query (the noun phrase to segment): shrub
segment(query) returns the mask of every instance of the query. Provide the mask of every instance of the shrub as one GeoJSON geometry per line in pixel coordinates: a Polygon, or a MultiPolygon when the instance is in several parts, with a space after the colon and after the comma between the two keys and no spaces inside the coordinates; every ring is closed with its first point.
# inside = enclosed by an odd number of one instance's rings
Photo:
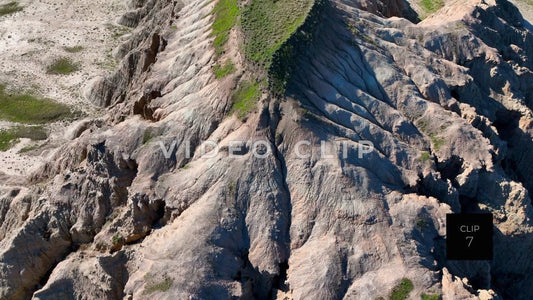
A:
{"type": "Polygon", "coordinates": [[[440,298],[440,296],[436,294],[427,294],[423,293],[421,296],[422,300],[439,300],[440,298]]]}
{"type": "Polygon", "coordinates": [[[232,181],[230,182],[229,182],[227,187],[228,191],[228,196],[231,196],[229,197],[234,198],[236,194],[236,183],[232,181]]]}
{"type": "MultiPolygon", "coordinates": [[[[170,278],[165,276],[162,281],[154,283],[147,283],[144,290],[143,294],[150,294],[155,292],[158,291],[164,292],[169,290],[173,283],[173,280],[170,278]]],[[[150,276],[144,276],[146,277],[144,278],[148,277],[150,276]]]]}
{"type": "Polygon", "coordinates": [[[76,53],[80,52],[84,50],[84,48],[85,47],[77,45],[79,46],[65,47],[64,46],[65,51],[66,51],[70,53],[76,53]]]}
{"type": "Polygon", "coordinates": [[[431,158],[429,153],[426,151],[422,151],[420,160],[423,162],[427,162],[431,158]]]}
{"type": "Polygon", "coordinates": [[[60,75],[67,75],[77,71],[80,69],[80,65],[77,63],[75,63],[69,58],[62,57],[55,60],[52,64],[47,67],[47,73],[49,74],[60,75]]]}
{"type": "Polygon", "coordinates": [[[393,289],[390,294],[389,299],[392,300],[403,300],[408,299],[409,294],[413,289],[414,288],[413,284],[409,279],[405,278],[403,278],[399,284],[393,288],[393,289]]]}
{"type": "Polygon", "coordinates": [[[420,119],[419,121],[418,119],[417,125],[419,129],[423,132],[426,132],[428,128],[429,124],[429,122],[425,119],[420,119]]]}
{"type": "Polygon", "coordinates": [[[124,238],[119,233],[115,233],[117,234],[113,235],[112,239],[113,245],[115,245],[120,244],[124,242],[124,238]]]}
{"type": "Polygon", "coordinates": [[[118,39],[123,36],[130,33],[132,30],[132,28],[126,26],[111,24],[113,23],[106,23],[105,26],[111,33],[111,37],[115,39],[118,39]]]}
{"type": "Polygon", "coordinates": [[[258,83],[252,83],[248,81],[242,81],[238,89],[234,93],[232,97],[232,107],[231,111],[236,112],[238,117],[242,119],[250,112],[252,111],[260,97],[261,91],[258,83]]]}
{"type": "Polygon", "coordinates": [[[29,94],[23,94],[7,93],[4,86],[0,84],[0,119],[15,122],[33,124],[40,124],[64,119],[73,116],[73,114],[68,106],[46,99],[41,99],[29,94]]]}
{"type": "Polygon", "coordinates": [[[430,134],[430,137],[434,147],[437,151],[445,144],[445,140],[444,139],[439,137],[434,134],[430,134]]]}
{"type": "Polygon", "coordinates": [[[155,138],[161,135],[159,128],[150,128],[152,127],[145,129],[143,136],[142,144],[145,144],[151,141],[155,138]]]}
{"type": "Polygon", "coordinates": [[[420,217],[422,218],[417,218],[415,224],[417,229],[422,230],[429,226],[429,222],[426,218],[420,217]]]}
{"type": "Polygon", "coordinates": [[[6,4],[0,5],[0,17],[3,16],[18,12],[23,10],[23,9],[19,4],[18,2],[14,1],[13,1],[6,4]]]}

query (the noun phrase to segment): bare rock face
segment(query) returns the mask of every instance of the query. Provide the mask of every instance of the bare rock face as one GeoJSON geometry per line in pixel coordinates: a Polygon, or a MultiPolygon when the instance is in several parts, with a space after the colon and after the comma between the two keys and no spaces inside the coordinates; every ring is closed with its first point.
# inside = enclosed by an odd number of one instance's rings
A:
{"type": "Polygon", "coordinates": [[[89,99],[109,112],[103,116],[76,124],[69,133],[71,141],[63,146],[21,187],[8,181],[0,189],[0,299],[227,299],[233,297],[268,299],[372,299],[387,296],[403,278],[413,283],[412,299],[419,299],[422,294],[441,295],[443,299],[526,299],[533,294],[533,210],[529,192],[533,189],[532,165],[533,147],[532,91],[533,85],[533,35],[517,9],[506,0],[447,3],[441,10],[421,22],[407,2],[318,1],[302,28],[313,28],[306,43],[297,46],[285,93],[280,97],[264,87],[255,109],[243,119],[231,114],[232,94],[240,80],[252,72],[238,47],[240,33],[232,29],[229,53],[235,57],[236,72],[218,80],[212,70],[218,58],[212,46],[213,0],[132,1],[131,10],[118,22],[136,29],[115,53],[122,61],[113,74],[99,79],[86,91],[89,99]],[[446,261],[445,253],[446,213],[486,211],[495,214],[494,261],[477,262],[446,261]],[[238,140],[239,156],[229,155],[238,140]],[[220,151],[203,153],[215,143],[220,151]]]}

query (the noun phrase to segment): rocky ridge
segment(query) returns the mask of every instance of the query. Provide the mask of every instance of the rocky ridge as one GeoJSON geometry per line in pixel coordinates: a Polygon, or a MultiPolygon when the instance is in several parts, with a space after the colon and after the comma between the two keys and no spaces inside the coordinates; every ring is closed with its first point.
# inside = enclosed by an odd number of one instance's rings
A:
{"type": "Polygon", "coordinates": [[[218,57],[212,46],[213,3],[206,0],[180,1],[132,1],[132,10],[121,18],[122,24],[136,28],[116,53],[122,61],[114,74],[100,79],[87,91],[87,97],[109,111],[105,116],[85,120],[72,129],[72,140],[60,148],[42,168],[32,174],[29,186],[4,185],[0,199],[0,296],[7,299],[142,299],[156,296],[161,299],[260,298],[368,299],[386,295],[403,278],[409,278],[414,286],[411,297],[435,293],[446,299],[526,298],[532,294],[532,264],[528,250],[532,242],[531,172],[532,140],[532,36],[518,10],[507,1],[465,1],[451,3],[419,23],[407,2],[371,3],[360,1],[323,1],[299,29],[311,37],[288,58],[293,60],[282,97],[263,86],[257,108],[243,119],[229,114],[234,90],[253,75],[249,60],[239,51],[240,34],[237,27],[232,30],[225,55],[218,57]],[[444,255],[445,213],[491,211],[495,216],[495,259],[491,262],[449,262],[444,255]],[[234,58],[236,72],[218,80],[213,73],[213,66],[226,56],[234,58]],[[270,150],[263,159],[253,155],[255,141],[266,141],[270,150]],[[306,159],[299,158],[294,150],[301,139],[311,141],[306,159]],[[201,155],[206,140],[215,141],[221,150],[213,156],[201,155]],[[236,141],[243,141],[241,157],[228,157],[229,147],[236,141]],[[365,140],[376,145],[369,154],[358,156],[365,140]],[[165,157],[159,142],[167,147],[176,144],[169,158],[165,157]],[[323,141],[331,156],[321,155],[323,141]]]}

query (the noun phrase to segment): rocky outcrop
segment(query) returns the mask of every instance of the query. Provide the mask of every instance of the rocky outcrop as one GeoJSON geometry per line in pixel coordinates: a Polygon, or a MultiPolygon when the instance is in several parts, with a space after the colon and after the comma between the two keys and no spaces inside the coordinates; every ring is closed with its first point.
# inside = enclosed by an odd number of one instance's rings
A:
{"type": "Polygon", "coordinates": [[[104,298],[109,299],[176,299],[279,298],[360,299],[386,297],[404,277],[413,282],[412,298],[419,298],[422,293],[442,295],[443,299],[514,298],[532,295],[533,265],[528,249],[533,242],[530,164],[526,163],[531,155],[531,32],[526,28],[518,11],[506,1],[451,4],[416,25],[407,20],[406,3],[385,3],[372,7],[358,1],[324,1],[302,28],[308,39],[291,53],[292,67],[284,76],[287,93],[277,96],[265,87],[256,108],[244,121],[229,114],[235,83],[250,72],[245,65],[233,74],[217,80],[212,70],[218,59],[211,44],[212,9],[215,3],[207,0],[135,1],[121,23],[137,28],[116,53],[123,60],[115,73],[94,83],[88,94],[94,102],[109,110],[101,119],[84,122],[71,130],[71,141],[60,148],[41,170],[32,175],[28,187],[5,186],[0,195],[0,299],[104,298]],[[446,213],[492,211],[495,223],[495,259],[490,262],[453,262],[445,259],[444,237],[446,213]],[[238,157],[230,156],[238,140],[238,157]],[[214,143],[219,149],[203,155],[214,143]]]}

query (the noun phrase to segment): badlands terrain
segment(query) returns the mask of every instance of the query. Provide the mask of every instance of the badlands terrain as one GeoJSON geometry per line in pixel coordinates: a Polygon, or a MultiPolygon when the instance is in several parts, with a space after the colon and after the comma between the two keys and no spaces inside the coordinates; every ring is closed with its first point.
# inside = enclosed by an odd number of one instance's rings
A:
{"type": "Polygon", "coordinates": [[[533,189],[533,50],[532,3],[528,0],[382,0],[162,0],[100,1],[21,0],[0,2],[0,299],[523,299],[533,298],[533,209],[530,193],[533,189]],[[445,258],[446,213],[489,212],[494,215],[494,259],[490,261],[452,261],[445,258]]]}

